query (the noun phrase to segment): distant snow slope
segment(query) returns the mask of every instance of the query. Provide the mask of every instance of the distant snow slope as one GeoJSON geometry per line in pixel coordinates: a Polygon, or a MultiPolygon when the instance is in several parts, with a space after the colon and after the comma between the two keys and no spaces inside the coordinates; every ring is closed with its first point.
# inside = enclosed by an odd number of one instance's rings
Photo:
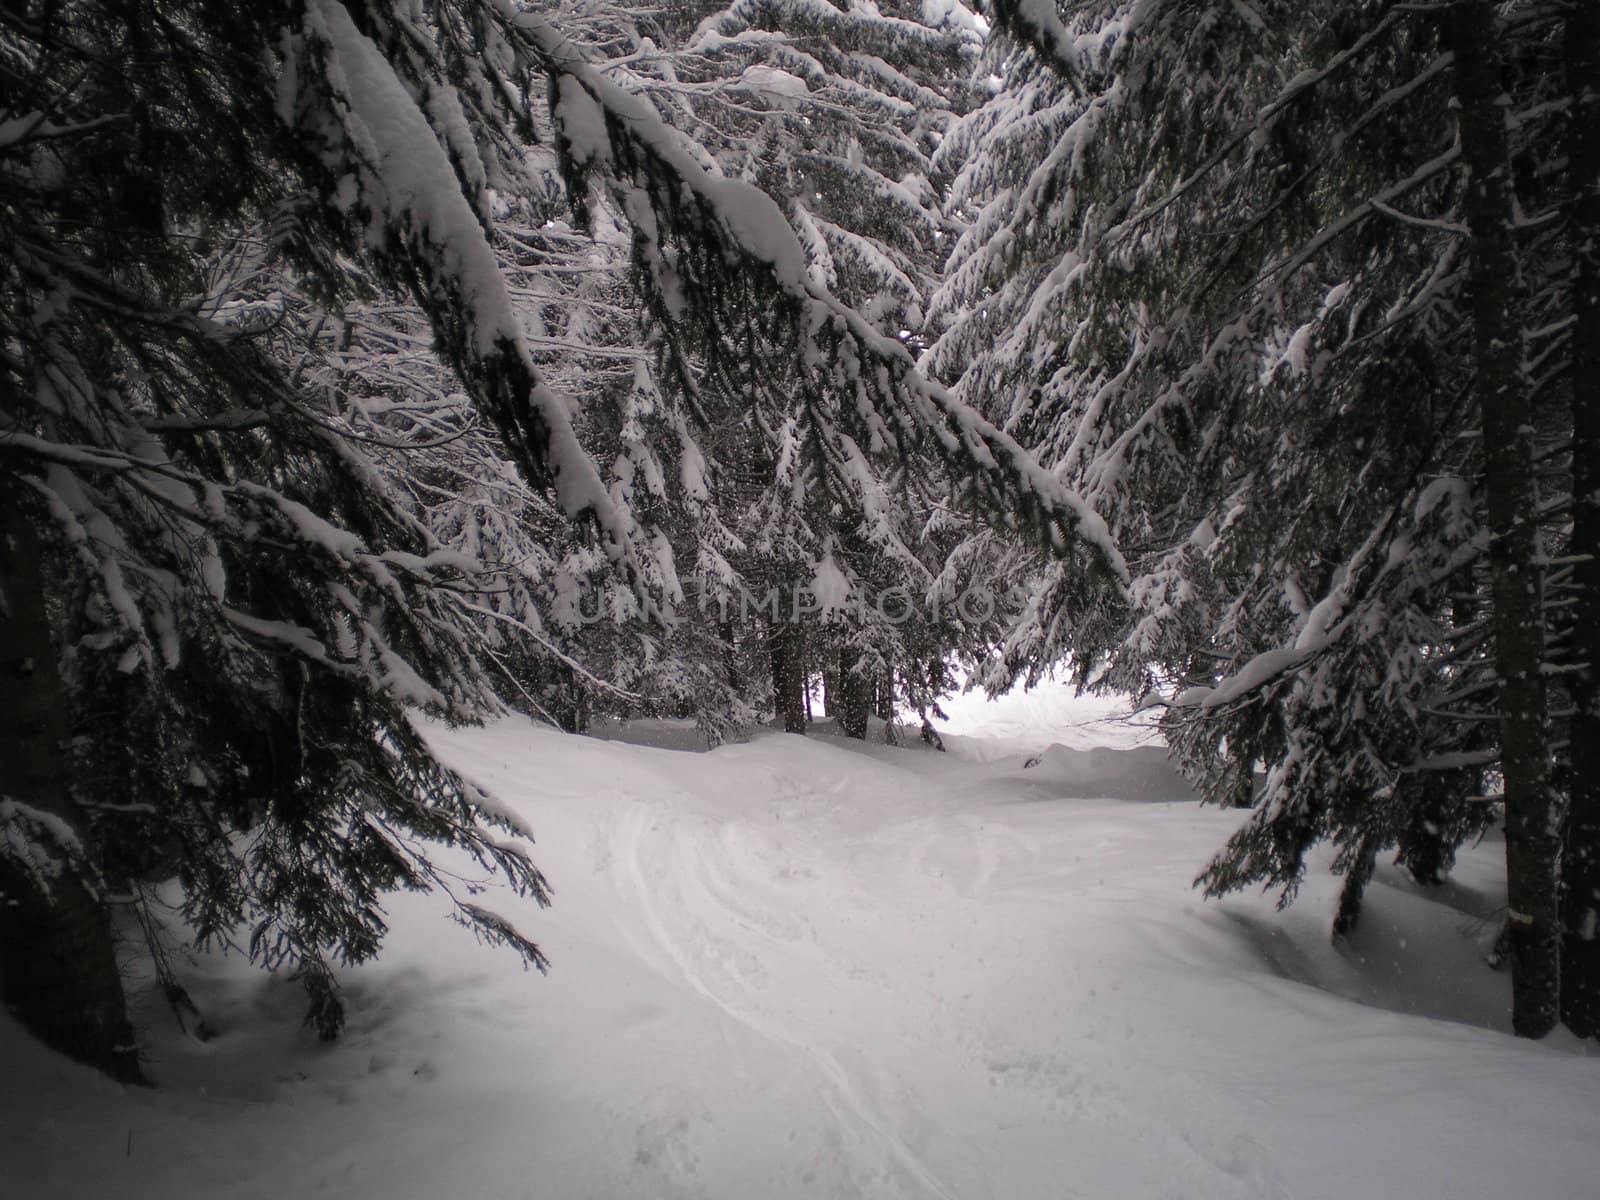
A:
{"type": "Polygon", "coordinates": [[[952,750],[966,757],[990,759],[1007,755],[1037,753],[1054,744],[1074,748],[1162,745],[1154,726],[1159,713],[1131,713],[1126,697],[1079,697],[1071,685],[1061,680],[1048,680],[1031,689],[1019,686],[992,700],[980,690],[950,696],[939,702],[949,719],[935,722],[952,750]]]}
{"type": "Polygon", "coordinates": [[[371,1197],[375,1200],[889,1198],[1394,1197],[1593,1197],[1600,1170],[1600,1063],[1571,1042],[1523,1043],[1503,1034],[1506,979],[1481,965],[1479,944],[1499,903],[1495,845],[1472,850],[1440,899],[1381,872],[1355,946],[1335,949],[1325,938],[1334,881],[1315,877],[1287,915],[1258,898],[1203,903],[1189,883],[1239,815],[1197,806],[1153,752],[1119,744],[1090,751],[1052,725],[1041,763],[774,734],[702,755],[565,736],[514,719],[480,731],[434,731],[438,747],[529,818],[557,905],[543,914],[485,895],[539,940],[555,964],[543,980],[450,926],[436,897],[397,897],[382,961],[345,974],[352,1021],[344,1042],[321,1048],[297,1027],[298,989],[210,956],[181,965],[219,1037],[204,1046],[175,1033],[170,1015],[146,997],[154,1091],[124,1090],[48,1054],[0,1021],[0,1195],[23,1198],[371,1197]]]}

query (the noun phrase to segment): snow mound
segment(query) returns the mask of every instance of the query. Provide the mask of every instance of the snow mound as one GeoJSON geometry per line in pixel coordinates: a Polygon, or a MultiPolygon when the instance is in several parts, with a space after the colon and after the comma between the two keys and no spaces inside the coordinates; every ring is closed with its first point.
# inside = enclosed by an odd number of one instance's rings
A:
{"type": "Polygon", "coordinates": [[[356,1200],[432,1200],[457,1195],[619,1200],[1042,1200],[1047,1197],[1344,1200],[1350,1196],[1589,1197],[1600,1168],[1600,1063],[1568,1040],[1531,1044],[1507,1036],[1507,977],[1482,965],[1482,932],[1504,901],[1497,844],[1466,849],[1449,888],[1423,891],[1385,865],[1372,886],[1362,929],[1342,946],[1326,936],[1338,879],[1314,873],[1287,914],[1259,895],[1205,903],[1191,881],[1242,815],[1185,801],[1155,747],[1050,747],[1035,767],[837,739],[766,735],[700,755],[568,735],[510,718],[486,729],[429,729],[439,751],[486,786],[539,837],[533,855],[555,884],[555,909],[520,906],[466,861],[447,860],[465,888],[517,921],[551,956],[548,978],[462,935],[440,896],[398,895],[385,904],[393,932],[379,961],[340,974],[351,1006],[346,1038],[326,1047],[297,1025],[298,989],[229,957],[186,950],[173,961],[216,1036],[203,1043],[179,1032],[152,979],[134,985],[153,1090],[120,1088],[37,1047],[0,1016],[0,1193],[36,1200],[340,1197],[356,1200]]]}
{"type": "Polygon", "coordinates": [[[1174,769],[1164,748],[1151,746],[1126,748],[1100,747],[1077,749],[1057,744],[1026,760],[1023,769],[1030,772],[1029,781],[1055,798],[1097,798],[1152,802],[1199,801],[1193,789],[1174,769]]]}
{"type": "Polygon", "coordinates": [[[598,717],[593,720],[587,732],[587,736],[601,740],[682,751],[701,752],[707,749],[706,739],[694,720],[669,718],[634,718],[625,720],[609,717],[598,717]]]}
{"type": "Polygon", "coordinates": [[[1135,713],[1126,697],[1080,696],[1070,683],[1052,678],[1029,688],[1020,685],[992,700],[980,690],[958,693],[939,702],[948,719],[937,724],[951,752],[983,762],[1011,756],[1040,754],[1053,745],[1082,749],[1100,747],[1127,747],[1163,744],[1152,713],[1135,713]]]}

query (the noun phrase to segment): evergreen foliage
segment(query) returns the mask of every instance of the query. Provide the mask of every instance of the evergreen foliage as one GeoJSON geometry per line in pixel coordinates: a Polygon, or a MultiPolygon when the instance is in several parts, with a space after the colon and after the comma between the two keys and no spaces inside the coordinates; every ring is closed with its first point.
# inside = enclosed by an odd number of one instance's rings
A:
{"type": "Polygon", "coordinates": [[[539,903],[549,894],[514,817],[429,752],[415,714],[468,722],[513,704],[577,731],[597,712],[694,714],[710,743],[765,711],[803,732],[812,677],[851,736],[903,708],[934,710],[955,656],[996,686],[1071,660],[1083,686],[1127,690],[1165,707],[1168,744],[1210,800],[1254,810],[1197,881],[1212,895],[1260,883],[1290,900],[1320,842],[1345,878],[1334,933],[1350,933],[1381,854],[1436,884],[1460,845],[1506,814],[1518,1032],[1600,1028],[1595,419],[1600,169],[1593,119],[1600,49],[1591,5],[994,0],[999,40],[959,1],[738,0],[729,6],[520,5],[511,0],[279,0],[242,7],[203,0],[66,0],[0,12],[0,503],[0,654],[7,750],[0,768],[0,878],[6,995],[54,1045],[134,1078],[109,916],[147,880],[178,876],[190,926],[302,978],[324,1037],[343,1024],[334,968],[377,952],[393,888],[449,889],[462,923],[543,968],[541,950],[438,863],[438,846],[462,851],[539,903]]]}
{"type": "MultiPolygon", "coordinates": [[[[186,916],[204,939],[247,927],[252,957],[305,979],[317,1028],[330,1037],[342,1023],[329,963],[370,957],[385,927],[378,899],[386,889],[444,884],[424,845],[458,845],[541,902],[547,887],[523,850],[493,832],[513,825],[480,790],[434,761],[409,721],[412,705],[459,719],[494,703],[472,609],[499,581],[481,559],[455,551],[375,459],[428,436],[417,420],[391,444],[365,420],[378,396],[348,387],[337,350],[326,336],[328,315],[298,297],[363,300],[377,281],[408,285],[505,448],[535,482],[558,477],[570,512],[590,511],[619,547],[628,526],[606,500],[559,404],[542,388],[507,316],[483,230],[456,175],[482,189],[513,162],[510,116],[478,113],[480,143],[462,142],[462,115],[484,99],[444,82],[473,47],[388,11],[364,13],[370,33],[406,44],[396,74],[340,6],[238,11],[229,5],[69,5],[8,12],[3,191],[7,239],[3,465],[50,537],[41,567],[57,600],[52,622],[77,734],[69,810],[98,875],[116,892],[145,875],[177,873],[186,885],[186,916]],[[416,99],[432,106],[442,130],[435,139],[416,99]]],[[[462,919],[543,966],[534,943],[463,900],[462,919]]],[[[407,389],[406,360],[390,356],[391,395],[407,389]]]]}
{"type": "MultiPolygon", "coordinates": [[[[45,713],[18,728],[40,770],[6,775],[6,887],[28,897],[7,909],[7,973],[37,938],[45,878],[70,879],[84,951],[52,1002],[99,1038],[71,1049],[114,1070],[125,1054],[105,913],[140,880],[177,874],[186,886],[185,916],[203,938],[238,938],[261,965],[297,972],[325,1037],[343,1022],[332,965],[370,957],[385,931],[381,895],[392,888],[454,887],[430,846],[461,848],[537,901],[549,890],[523,848],[527,833],[484,792],[434,760],[412,722],[413,709],[467,721],[512,698],[576,726],[594,693],[636,698],[582,661],[684,697],[724,688],[713,722],[739,718],[740,691],[706,647],[725,631],[672,619],[684,600],[673,545],[712,530],[703,438],[736,395],[775,420],[757,513],[793,512],[826,490],[843,509],[890,524],[888,477],[941,460],[975,506],[1021,514],[1042,538],[1115,572],[1119,561],[1087,506],[1043,476],[1016,442],[916,375],[907,347],[830,292],[772,200],[716,163],[590,58],[627,42],[614,19],[563,21],[498,0],[400,4],[314,0],[250,6],[156,0],[117,6],[82,0],[0,13],[0,205],[5,233],[0,477],[9,504],[44,535],[39,550],[6,559],[34,588],[9,587],[0,659],[26,671],[25,630],[48,627],[62,694],[30,684],[20,697],[45,713]],[[585,589],[617,618],[603,632],[583,627],[585,589]],[[651,360],[626,334],[641,309],[651,360]],[[68,752],[55,734],[66,711],[78,716],[68,752]],[[620,269],[621,233],[631,247],[632,279],[620,269]],[[16,596],[48,597],[24,613],[16,596]]],[[[543,955],[509,920],[454,892],[460,920],[542,968],[543,955]]]]}
{"type": "Polygon", "coordinates": [[[1211,799],[1257,809],[1199,881],[1213,894],[1261,882],[1292,898],[1311,847],[1330,839],[1348,885],[1337,928],[1349,929],[1377,853],[1394,846],[1422,880],[1436,879],[1459,841],[1484,829],[1503,800],[1510,820],[1513,940],[1544,947],[1518,963],[1518,1029],[1547,1027],[1559,798],[1534,768],[1565,740],[1516,685],[1566,670],[1561,595],[1576,587],[1567,571],[1543,572],[1567,540],[1571,421],[1593,401],[1570,390],[1570,248],[1583,242],[1567,215],[1558,115],[1572,102],[1551,70],[1567,15],[1538,5],[1416,7],[1375,2],[1352,5],[996,4],[996,19],[1012,35],[1005,88],[946,143],[959,169],[952,195],[968,221],[933,309],[940,330],[926,363],[1042,455],[1107,521],[1133,575],[1128,595],[1074,605],[1055,592],[1069,577],[1059,564],[1039,563],[1034,604],[1009,637],[1008,675],[1038,669],[1070,652],[1086,683],[1131,689],[1168,705],[1167,739],[1211,799]],[[1498,148],[1480,135],[1505,112],[1507,131],[1498,148]],[[1542,574],[1549,603],[1518,605],[1542,574]],[[1480,203],[1484,179],[1505,182],[1501,201],[1480,203]],[[1485,47],[1489,58],[1468,69],[1465,52],[1485,47]]]}
{"type": "MultiPolygon", "coordinates": [[[[958,5],[926,17],[919,6],[853,7],[762,1],[710,12],[695,22],[640,21],[652,33],[627,60],[630,85],[655,98],[674,125],[693,136],[692,151],[721,175],[755,185],[773,200],[805,252],[806,275],[892,338],[907,339],[919,327],[950,230],[934,195],[930,157],[948,123],[967,103],[969,65],[978,39],[978,23],[958,5]]],[[[938,565],[922,526],[950,485],[932,463],[881,471],[858,447],[833,462],[807,434],[811,418],[786,389],[760,380],[768,362],[754,358],[731,376],[697,359],[659,364],[669,395],[702,453],[705,496],[695,510],[699,599],[719,616],[745,599],[776,600],[785,624],[801,624],[795,635],[734,624],[730,658],[742,641],[766,648],[777,706],[789,713],[784,726],[800,732],[801,691],[817,671],[849,682],[829,700],[899,673],[904,698],[918,706],[916,656],[938,652],[914,644],[931,623],[885,621],[878,597],[903,593],[921,608],[938,565]],[[822,604],[836,589],[866,600],[861,606],[822,604]]],[[[845,727],[859,736],[866,724],[848,720],[845,727]]]]}

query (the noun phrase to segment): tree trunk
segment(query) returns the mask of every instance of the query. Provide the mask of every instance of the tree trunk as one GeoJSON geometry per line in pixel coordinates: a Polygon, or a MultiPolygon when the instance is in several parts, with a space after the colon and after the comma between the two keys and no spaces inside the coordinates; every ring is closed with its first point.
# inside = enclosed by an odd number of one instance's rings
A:
{"type": "Polygon", "coordinates": [[[806,727],[804,700],[804,662],[799,630],[795,625],[769,625],[768,641],[772,672],[775,710],[786,732],[804,734],[806,727]]]}
{"type": "Polygon", "coordinates": [[[0,479],[0,736],[0,823],[33,852],[13,857],[0,850],[0,994],[20,1022],[51,1047],[126,1082],[141,1080],[113,945],[109,915],[91,883],[92,867],[60,831],[83,828],[70,795],[66,744],[70,730],[64,689],[50,635],[43,582],[43,553],[39,537],[17,495],[0,479]]]}
{"type": "Polygon", "coordinates": [[[1548,1033],[1558,1018],[1560,931],[1558,904],[1559,810],[1551,786],[1546,690],[1541,668],[1544,632],[1538,561],[1537,495],[1534,475],[1532,414],[1522,374],[1509,174],[1506,92],[1498,45],[1498,22],[1487,0],[1457,4],[1443,20],[1454,56],[1461,151],[1470,175],[1465,204],[1471,257],[1467,283],[1475,336],[1476,393],[1482,416],[1487,500],[1502,769],[1505,794],[1510,940],[1513,975],[1512,1024],[1517,1035],[1535,1037],[1548,1033]]]}
{"type": "Polygon", "coordinates": [[[1403,778],[1398,786],[1403,788],[1404,823],[1399,833],[1397,860],[1420,885],[1435,886],[1442,884],[1454,863],[1458,837],[1454,835],[1460,821],[1453,811],[1469,803],[1465,797],[1473,782],[1465,772],[1441,771],[1403,778]]]}
{"type": "Polygon", "coordinates": [[[1234,767],[1234,779],[1232,793],[1233,808],[1248,809],[1255,807],[1257,794],[1255,764],[1255,759],[1252,754],[1235,749],[1231,751],[1234,767]]]}
{"type": "Polygon", "coordinates": [[[721,649],[723,668],[723,677],[730,689],[736,689],[740,686],[741,676],[738,659],[738,643],[732,622],[724,621],[718,625],[718,635],[722,644],[721,649]]]}
{"type": "Polygon", "coordinates": [[[1338,902],[1332,933],[1334,940],[1342,939],[1353,933],[1359,923],[1365,891],[1374,873],[1377,857],[1382,847],[1383,837],[1376,833],[1367,833],[1358,846],[1355,860],[1348,869],[1338,902]]]}
{"type": "Polygon", "coordinates": [[[840,702],[838,716],[841,732],[850,738],[866,739],[871,711],[871,691],[868,679],[855,669],[860,653],[848,647],[840,650],[839,676],[840,702]]]}
{"type": "Polygon", "coordinates": [[[1570,174],[1573,197],[1570,236],[1577,260],[1571,293],[1575,326],[1572,335],[1573,487],[1574,503],[1571,554],[1577,559],[1574,572],[1577,600],[1573,633],[1574,658],[1585,665],[1574,681],[1574,713],[1571,730],[1571,794],[1565,834],[1561,990],[1561,1019],[1576,1035],[1600,1037],[1600,825],[1600,11],[1593,2],[1575,4],[1568,12],[1565,37],[1566,79],[1574,105],[1569,117],[1570,174]]]}
{"type": "Polygon", "coordinates": [[[591,724],[591,701],[576,672],[570,667],[560,667],[557,672],[557,691],[552,701],[551,708],[558,725],[563,731],[578,734],[588,734],[591,724]]]}
{"type": "Polygon", "coordinates": [[[876,682],[874,705],[875,715],[886,722],[892,722],[894,715],[894,674],[892,666],[886,665],[876,682]]]}

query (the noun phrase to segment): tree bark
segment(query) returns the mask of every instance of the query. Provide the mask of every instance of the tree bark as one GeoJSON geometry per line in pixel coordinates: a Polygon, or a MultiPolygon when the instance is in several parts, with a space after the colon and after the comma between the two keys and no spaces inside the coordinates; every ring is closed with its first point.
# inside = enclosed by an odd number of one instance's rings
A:
{"type": "Polygon", "coordinates": [[[840,699],[838,718],[841,731],[845,736],[857,739],[866,739],[871,711],[871,690],[869,680],[855,668],[859,659],[859,652],[844,647],[840,652],[839,672],[838,676],[840,699]]]}
{"type": "Polygon", "coordinates": [[[884,740],[887,745],[898,745],[895,721],[895,673],[892,662],[887,662],[878,678],[874,704],[875,714],[885,722],[884,740]]]}
{"type": "Polygon", "coordinates": [[[33,850],[21,857],[6,854],[0,839],[0,988],[6,1005],[43,1043],[125,1082],[141,1081],[107,910],[92,883],[93,868],[70,842],[54,834],[60,823],[77,832],[84,828],[70,794],[66,743],[70,732],[66,695],[51,639],[44,589],[42,544],[16,489],[0,478],[0,735],[0,805],[0,824],[8,824],[33,850]]]}
{"type": "Polygon", "coordinates": [[[1470,255],[1468,290],[1475,335],[1476,394],[1482,416],[1488,518],[1502,772],[1505,794],[1510,943],[1513,977],[1512,1025],[1518,1036],[1539,1037],[1550,1031],[1558,1018],[1560,931],[1558,902],[1559,810],[1551,785],[1546,689],[1542,669],[1544,630],[1540,580],[1532,415],[1522,373],[1517,270],[1513,247],[1506,95],[1496,16],[1487,0],[1472,0],[1456,5],[1444,19],[1454,63],[1462,156],[1470,174],[1465,199],[1470,255]]]}
{"type": "Polygon", "coordinates": [[[1234,766],[1233,808],[1248,809],[1255,807],[1257,792],[1256,783],[1255,760],[1253,754],[1235,749],[1231,754],[1234,766]]]}
{"type": "Polygon", "coordinates": [[[1568,1028],[1582,1037],[1600,1036],[1600,9],[1592,2],[1572,5],[1565,23],[1565,71],[1573,106],[1569,116],[1569,166],[1572,192],[1571,239],[1576,257],[1571,300],[1575,324],[1572,335],[1573,521],[1570,552],[1575,558],[1576,607],[1573,634],[1574,657],[1584,665],[1573,684],[1574,713],[1571,729],[1571,789],[1564,844],[1561,1016],[1568,1028]]]}
{"type": "Polygon", "coordinates": [[[895,708],[894,697],[894,672],[892,666],[886,665],[877,680],[874,699],[874,711],[876,716],[887,722],[892,722],[895,708]]]}
{"type": "Polygon", "coordinates": [[[1433,886],[1441,885],[1454,863],[1458,838],[1452,835],[1457,822],[1451,810],[1468,803],[1464,798],[1473,782],[1465,772],[1441,771],[1401,779],[1405,819],[1399,832],[1397,860],[1420,885],[1433,886]]]}
{"type": "Polygon", "coordinates": [[[1378,833],[1367,833],[1357,848],[1357,854],[1347,873],[1339,898],[1331,935],[1336,940],[1348,937],[1358,926],[1366,889],[1373,875],[1383,839],[1378,833]]]}
{"type": "Polygon", "coordinates": [[[587,734],[591,724],[591,700],[580,681],[576,672],[571,667],[560,667],[557,672],[557,693],[553,699],[551,708],[558,725],[563,731],[578,734],[587,734]]]}
{"type": "Polygon", "coordinates": [[[804,734],[806,729],[804,698],[804,668],[803,651],[798,628],[793,625],[772,624],[767,632],[772,673],[775,711],[786,732],[804,734]]]}

